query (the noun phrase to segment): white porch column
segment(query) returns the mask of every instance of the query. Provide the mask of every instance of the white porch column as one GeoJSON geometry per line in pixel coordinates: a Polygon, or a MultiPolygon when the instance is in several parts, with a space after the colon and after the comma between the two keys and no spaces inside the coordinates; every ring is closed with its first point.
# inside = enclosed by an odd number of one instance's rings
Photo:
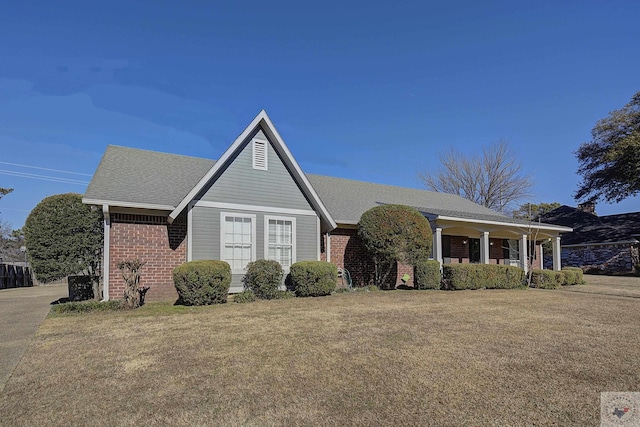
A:
{"type": "Polygon", "coordinates": [[[325,247],[326,255],[326,260],[327,262],[331,262],[331,236],[330,232],[327,232],[326,235],[326,243],[325,247]]]}
{"type": "Polygon", "coordinates": [[[521,266],[524,270],[526,274],[527,273],[529,268],[528,261],[528,246],[527,235],[523,234],[519,242],[520,249],[519,247],[520,261],[521,266]]]}
{"type": "Polygon", "coordinates": [[[103,240],[103,259],[102,263],[103,283],[103,297],[102,301],[109,301],[109,285],[110,263],[110,218],[109,205],[105,204],[102,206],[103,212],[103,217],[104,221],[103,228],[104,235],[103,240]]]}
{"type": "Polygon", "coordinates": [[[557,237],[552,238],[552,246],[553,266],[553,270],[557,271],[561,270],[561,244],[560,246],[561,237],[559,236],[555,236],[557,237]]]}
{"type": "Polygon", "coordinates": [[[489,264],[490,247],[489,240],[489,232],[485,232],[487,231],[481,233],[480,240],[480,262],[484,264],[489,264]]]}
{"type": "Polygon", "coordinates": [[[437,227],[433,236],[433,259],[438,261],[442,267],[443,262],[442,251],[442,228],[437,227]]]}

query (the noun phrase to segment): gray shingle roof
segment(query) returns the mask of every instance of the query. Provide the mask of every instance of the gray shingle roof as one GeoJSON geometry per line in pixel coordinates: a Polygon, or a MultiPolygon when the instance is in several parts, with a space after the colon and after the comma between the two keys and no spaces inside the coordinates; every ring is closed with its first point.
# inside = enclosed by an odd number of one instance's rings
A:
{"type": "MultiPolygon", "coordinates": [[[[214,160],[109,145],[84,195],[84,199],[135,204],[157,205],[172,208],[178,205],[214,164],[214,160]]],[[[362,214],[370,208],[384,204],[402,204],[414,207],[426,214],[445,216],[475,220],[496,221],[521,225],[530,223],[508,217],[456,195],[402,187],[310,174],[305,175],[336,222],[344,224],[357,224],[362,214]]]]}
{"type": "Polygon", "coordinates": [[[562,236],[562,245],[572,245],[606,243],[623,242],[632,242],[638,240],[640,233],[640,212],[601,216],[584,212],[579,209],[564,205],[543,215],[542,218],[545,222],[565,226],[572,227],[574,231],[562,236]]]}
{"type": "Polygon", "coordinates": [[[215,161],[207,159],[109,145],[84,195],[84,199],[132,203],[139,203],[175,207],[213,165],[215,161]]]}
{"type": "Polygon", "coordinates": [[[401,204],[414,207],[424,213],[470,219],[507,222],[517,224],[524,224],[525,222],[508,217],[456,195],[403,187],[370,183],[366,182],[311,174],[306,174],[309,180],[334,218],[339,223],[356,224],[364,212],[373,207],[384,204],[401,204]]]}

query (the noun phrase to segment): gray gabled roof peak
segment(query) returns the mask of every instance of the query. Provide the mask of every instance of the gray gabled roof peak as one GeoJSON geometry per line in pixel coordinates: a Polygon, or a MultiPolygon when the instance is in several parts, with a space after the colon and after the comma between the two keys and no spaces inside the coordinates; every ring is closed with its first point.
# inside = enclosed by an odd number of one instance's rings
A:
{"type": "Polygon", "coordinates": [[[259,129],[263,131],[274,149],[278,154],[302,192],[313,207],[321,220],[323,229],[332,230],[337,226],[332,216],[323,203],[294,158],[264,109],[258,114],[217,161],[182,199],[168,217],[169,222],[173,221],[186,207],[189,202],[199,193],[222,168],[232,160],[232,156],[240,149],[252,133],[259,129]]]}

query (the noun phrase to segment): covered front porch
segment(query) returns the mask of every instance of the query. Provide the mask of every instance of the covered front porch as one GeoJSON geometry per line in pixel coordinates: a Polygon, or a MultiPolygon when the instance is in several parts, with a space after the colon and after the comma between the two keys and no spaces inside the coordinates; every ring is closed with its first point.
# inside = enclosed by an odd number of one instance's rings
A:
{"type": "Polygon", "coordinates": [[[550,240],[554,270],[561,270],[560,244],[562,232],[570,232],[571,228],[541,223],[521,221],[505,217],[493,219],[464,218],[441,215],[428,215],[433,228],[433,258],[442,264],[457,263],[475,263],[513,265],[522,268],[527,271],[531,268],[542,268],[543,250],[543,243],[550,240]]]}

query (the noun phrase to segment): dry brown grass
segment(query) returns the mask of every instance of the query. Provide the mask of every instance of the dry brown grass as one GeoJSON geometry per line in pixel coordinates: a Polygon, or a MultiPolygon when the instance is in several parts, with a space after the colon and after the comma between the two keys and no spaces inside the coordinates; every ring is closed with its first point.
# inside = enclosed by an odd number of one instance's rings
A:
{"type": "Polygon", "coordinates": [[[587,284],[583,286],[572,286],[563,288],[563,290],[599,294],[603,295],[622,296],[640,298],[640,277],[624,276],[587,275],[583,276],[587,284]]]}
{"type": "Polygon", "coordinates": [[[490,291],[402,291],[344,294],[325,298],[281,300],[180,310],[150,305],[134,312],[47,318],[0,397],[0,423],[7,425],[123,425],[170,425],[175,426],[224,425],[597,425],[600,391],[640,391],[640,299],[583,293],[534,290],[490,291]]]}

